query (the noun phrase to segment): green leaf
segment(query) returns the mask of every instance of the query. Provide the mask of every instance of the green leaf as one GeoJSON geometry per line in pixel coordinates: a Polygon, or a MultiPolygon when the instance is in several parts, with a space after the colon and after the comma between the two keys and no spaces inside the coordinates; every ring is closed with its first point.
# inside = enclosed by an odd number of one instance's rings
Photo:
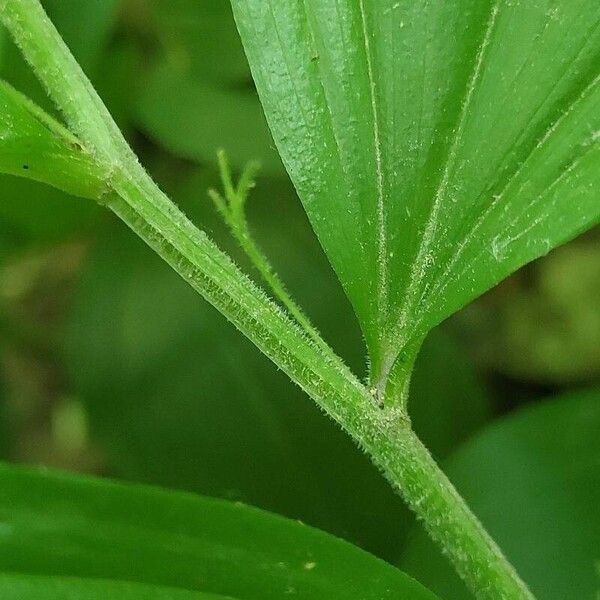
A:
{"type": "Polygon", "coordinates": [[[48,184],[74,195],[86,198],[100,198],[105,190],[105,172],[69,131],[25,97],[5,82],[0,81],[0,172],[28,178],[48,184]]]}
{"type": "MultiPolygon", "coordinates": [[[[92,433],[113,472],[121,477],[247,502],[334,533],[388,560],[396,560],[412,518],[397,496],[366,457],[331,420],[325,417],[303,393],[195,296],[192,290],[126,230],[102,229],[85,266],[69,320],[66,357],[73,387],[87,408],[92,433]]],[[[344,358],[359,368],[364,356],[359,332],[354,328],[351,311],[312,234],[298,202],[288,187],[274,180],[260,181],[248,207],[251,228],[275,262],[276,269],[344,358]],[[286,227],[282,229],[279,209],[285,206],[286,227]]],[[[415,370],[411,416],[418,434],[422,434],[438,457],[443,455],[488,418],[489,403],[466,359],[444,332],[434,331],[426,341],[415,370]]],[[[196,174],[175,195],[176,200],[226,248],[225,232],[208,199],[200,202],[197,194],[215,181],[196,174]]],[[[231,247],[235,259],[242,259],[238,249],[231,247]]]]}
{"type": "Polygon", "coordinates": [[[136,109],[138,121],[142,129],[174,155],[204,163],[213,163],[218,149],[225,147],[233,165],[241,167],[251,159],[259,159],[266,173],[282,173],[283,169],[264,119],[256,93],[252,88],[245,86],[233,90],[204,81],[201,77],[194,77],[168,64],[155,69],[144,84],[139,102],[136,109]],[[176,88],[177,94],[171,93],[176,88]]]}
{"type": "MultiPolygon", "coordinates": [[[[600,435],[600,389],[572,394],[525,409],[487,428],[457,452],[447,464],[446,472],[530,587],[538,600],[595,599],[598,586],[598,541],[600,537],[600,435]]],[[[463,600],[467,595],[466,590],[422,531],[418,531],[408,548],[401,566],[448,599],[463,600]]]]}
{"type": "Polygon", "coordinates": [[[2,256],[2,259],[8,258],[13,252],[62,241],[89,226],[100,213],[100,206],[94,202],[84,202],[79,198],[67,194],[62,191],[39,182],[7,175],[0,175],[0,245],[4,244],[11,250],[2,256]]]}
{"type": "MultiPolygon", "coordinates": [[[[0,459],[6,459],[9,453],[9,448],[12,441],[12,434],[8,417],[6,388],[3,375],[0,375],[0,459]]],[[[0,317],[0,333],[4,335],[5,324],[0,317]]],[[[4,250],[1,245],[0,246],[0,250],[4,250]]]]}
{"type": "Polygon", "coordinates": [[[492,415],[490,398],[485,386],[475,370],[465,351],[450,334],[440,327],[432,331],[427,337],[416,361],[410,384],[411,401],[408,410],[414,430],[436,459],[444,458],[460,443],[491,419],[492,415]]]}
{"type": "Polygon", "coordinates": [[[580,233],[599,219],[600,151],[599,7],[597,1],[421,0],[304,0],[233,0],[234,12],[266,115],[280,152],[313,225],[359,316],[370,353],[372,378],[382,390],[396,358],[397,374],[405,370],[426,331],[524,264],[580,233]]]}
{"type": "Polygon", "coordinates": [[[151,0],[150,5],[160,49],[158,62],[145,81],[137,107],[138,123],[145,132],[175,155],[206,163],[213,163],[218,148],[226,148],[233,165],[240,168],[250,160],[260,159],[264,172],[281,175],[284,171],[268,129],[235,26],[229,2],[225,0],[215,0],[199,3],[194,0],[151,0]]]}
{"type": "Polygon", "coordinates": [[[53,23],[57,26],[63,38],[84,70],[88,72],[96,67],[106,46],[117,16],[122,0],[87,0],[83,2],[79,0],[44,0],[43,5],[53,23]]]}
{"type": "Polygon", "coordinates": [[[0,594],[4,600],[105,600],[110,598],[122,600],[235,600],[230,597],[212,595],[169,588],[145,585],[129,582],[86,579],[67,577],[53,577],[7,574],[0,574],[0,594]]]}
{"type": "Polygon", "coordinates": [[[297,522],[287,520],[246,506],[156,489],[121,485],[102,480],[0,466],[0,570],[28,574],[118,579],[232,596],[244,600],[279,599],[291,594],[298,599],[368,599],[403,598],[414,600],[434,600],[434,596],[397,569],[342,541],[297,522]]]}
{"type": "Polygon", "coordinates": [[[250,80],[249,67],[234,22],[230,4],[227,0],[208,0],[200,5],[193,0],[148,0],[148,5],[157,36],[166,58],[174,65],[179,65],[195,75],[212,82],[233,85],[250,80]]]}

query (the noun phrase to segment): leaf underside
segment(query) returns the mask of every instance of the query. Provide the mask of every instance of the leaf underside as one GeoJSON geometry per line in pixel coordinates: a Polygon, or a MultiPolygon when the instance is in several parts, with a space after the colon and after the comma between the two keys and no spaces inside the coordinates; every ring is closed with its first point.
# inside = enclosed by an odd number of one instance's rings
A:
{"type": "Polygon", "coordinates": [[[422,338],[432,327],[523,265],[595,224],[599,219],[598,185],[600,181],[600,4],[595,0],[321,0],[232,0],[235,16],[274,139],[319,238],[348,295],[361,324],[370,354],[372,380],[384,383],[398,358],[409,363],[422,338]]]}

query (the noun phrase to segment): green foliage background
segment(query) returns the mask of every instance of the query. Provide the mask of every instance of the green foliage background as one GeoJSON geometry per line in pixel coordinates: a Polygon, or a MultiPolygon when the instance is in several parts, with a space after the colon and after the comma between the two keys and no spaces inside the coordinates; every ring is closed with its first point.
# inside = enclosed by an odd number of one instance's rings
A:
{"type": "MultiPolygon", "coordinates": [[[[211,496],[247,502],[327,530],[411,571],[445,598],[465,597],[435,564],[410,557],[436,554],[423,546],[418,526],[365,456],[308,399],[128,231],[91,202],[69,197],[49,187],[3,175],[0,181],[0,454],[9,461],[47,465],[199,492],[211,496]]],[[[574,571],[580,584],[574,597],[592,599],[599,521],[591,491],[600,487],[598,433],[600,426],[598,379],[600,372],[600,246],[596,230],[527,267],[433,332],[424,344],[412,382],[410,410],[416,429],[439,460],[449,460],[449,475],[464,485],[467,498],[494,533],[510,532],[504,546],[542,599],[565,598],[574,571]],[[550,397],[581,388],[592,390],[557,402],[550,397]]],[[[217,185],[215,150],[224,146],[236,168],[257,157],[264,166],[250,201],[249,218],[256,237],[295,297],[336,350],[357,372],[363,369],[365,350],[353,313],[307,221],[270,138],[227,2],[184,0],[46,0],[45,7],[152,174],[188,214],[252,273],[206,197],[206,188],[217,185]]],[[[52,107],[10,41],[1,41],[0,75],[52,112],[52,107]]]]}

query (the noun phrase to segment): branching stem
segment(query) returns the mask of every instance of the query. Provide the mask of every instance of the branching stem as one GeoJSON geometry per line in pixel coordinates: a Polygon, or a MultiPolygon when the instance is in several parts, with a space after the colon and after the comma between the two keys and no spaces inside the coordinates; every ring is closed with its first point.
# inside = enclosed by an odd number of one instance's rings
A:
{"type": "Polygon", "coordinates": [[[273,268],[269,260],[259,247],[250,231],[246,215],[246,204],[250,191],[255,185],[255,177],[259,168],[258,163],[252,162],[247,165],[242,174],[236,186],[233,181],[229,164],[225,152],[221,149],[218,153],[218,163],[225,197],[213,189],[208,190],[209,195],[234,237],[263,279],[271,289],[274,295],[283,305],[300,326],[315,343],[321,346],[324,342],[319,333],[302,310],[290,295],[282,281],[273,268]]]}
{"type": "Polygon", "coordinates": [[[112,191],[103,197],[103,202],[168,263],[195,289],[221,312],[295,382],[299,385],[366,450],[422,521],[432,538],[441,546],[475,596],[483,600],[531,600],[533,596],[413,432],[402,410],[393,407],[379,408],[365,387],[323,341],[315,342],[234,265],[232,261],[201,231],[196,228],[160,190],[138,162],[93,88],[44,12],[38,0],[0,0],[0,15],[35,72],[65,116],[71,129],[109,174],[107,183],[112,191]]]}

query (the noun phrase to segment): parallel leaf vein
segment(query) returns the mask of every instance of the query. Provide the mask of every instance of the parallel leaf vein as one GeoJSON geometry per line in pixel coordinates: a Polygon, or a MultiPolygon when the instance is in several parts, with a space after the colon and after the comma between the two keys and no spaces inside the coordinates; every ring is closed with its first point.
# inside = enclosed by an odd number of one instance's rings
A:
{"type": "Polygon", "coordinates": [[[477,49],[473,63],[472,72],[468,78],[465,93],[451,142],[448,147],[448,151],[440,181],[434,196],[429,215],[424,227],[423,235],[412,266],[401,314],[395,329],[395,336],[401,336],[407,324],[417,298],[419,287],[426,269],[427,257],[434,240],[438,225],[440,207],[446,192],[452,170],[454,166],[472,100],[479,80],[484,69],[486,53],[491,41],[497,20],[501,0],[497,0],[493,3],[482,40],[477,49]]]}
{"type": "MultiPolygon", "coordinates": [[[[474,241],[478,232],[501,200],[503,200],[514,182],[529,165],[532,158],[548,141],[561,124],[594,89],[600,82],[600,75],[597,75],[578,97],[574,99],[556,121],[550,125],[546,132],[535,145],[517,169],[512,173],[503,186],[501,191],[496,195],[474,224],[472,228],[462,241],[457,247],[438,282],[427,294],[430,298],[439,297],[446,289],[452,275],[452,270],[462,256],[467,247],[474,241]]],[[[469,265],[459,273],[455,275],[453,279],[460,279],[472,264],[473,260],[469,265]]],[[[478,252],[477,258],[481,256],[484,252],[478,252]]]]}
{"type": "Polygon", "coordinates": [[[367,20],[364,4],[364,0],[359,0],[359,4],[366,59],[373,124],[373,139],[376,168],[377,205],[378,251],[377,269],[378,277],[378,331],[380,341],[385,330],[386,320],[388,313],[388,259],[385,203],[383,163],[379,116],[379,111],[376,93],[377,93],[372,61],[372,57],[367,20]]]}
{"type": "MultiPolygon", "coordinates": [[[[446,286],[447,280],[450,276],[453,268],[460,259],[466,248],[474,239],[476,235],[498,203],[503,198],[515,179],[519,176],[529,163],[530,159],[540,147],[544,145],[563,120],[591,90],[598,82],[598,76],[590,84],[586,85],[582,93],[574,98],[563,110],[558,119],[549,126],[545,133],[518,164],[516,169],[509,174],[501,189],[493,198],[471,227],[462,240],[457,244],[453,253],[435,285],[431,288],[423,290],[418,303],[422,306],[427,296],[436,297],[446,286]]],[[[508,150],[504,153],[500,162],[503,164],[529,133],[531,125],[551,100],[552,96],[546,96],[543,101],[535,110],[521,133],[508,150]]],[[[568,74],[572,65],[576,62],[587,49],[594,38],[589,36],[579,50],[573,60],[569,62],[555,86],[558,87],[568,74]]],[[[491,193],[492,185],[479,195],[476,201],[481,200],[486,193],[491,193]]],[[[592,29],[592,32],[599,28],[597,23],[592,29]]]]}

